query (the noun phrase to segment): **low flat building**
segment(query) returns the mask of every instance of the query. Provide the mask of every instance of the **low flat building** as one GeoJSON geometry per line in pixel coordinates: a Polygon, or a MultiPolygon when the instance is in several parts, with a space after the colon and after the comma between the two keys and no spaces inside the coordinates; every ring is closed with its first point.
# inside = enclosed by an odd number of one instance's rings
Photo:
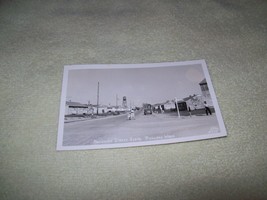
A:
{"type": "Polygon", "coordinates": [[[69,115],[74,114],[78,115],[81,114],[87,114],[88,112],[88,105],[86,104],[82,104],[78,102],[66,101],[65,108],[65,115],[69,115]]]}

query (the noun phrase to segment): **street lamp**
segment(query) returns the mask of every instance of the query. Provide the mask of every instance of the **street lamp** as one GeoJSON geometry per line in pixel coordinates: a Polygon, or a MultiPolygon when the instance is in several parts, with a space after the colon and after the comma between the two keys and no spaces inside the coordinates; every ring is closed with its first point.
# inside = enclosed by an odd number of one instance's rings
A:
{"type": "Polygon", "coordinates": [[[177,109],[177,114],[180,119],[180,114],[178,104],[178,100],[176,96],[175,98],[175,102],[177,109]]]}

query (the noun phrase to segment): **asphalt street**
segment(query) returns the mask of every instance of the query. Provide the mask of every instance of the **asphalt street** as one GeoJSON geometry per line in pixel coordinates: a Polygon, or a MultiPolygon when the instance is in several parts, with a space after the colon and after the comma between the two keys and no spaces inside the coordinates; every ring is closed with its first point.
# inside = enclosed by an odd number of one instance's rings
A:
{"type": "Polygon", "coordinates": [[[142,111],[137,111],[135,115],[135,120],[128,120],[126,114],[99,119],[68,123],[64,123],[63,146],[91,145],[98,144],[110,144],[114,143],[137,142],[161,139],[170,139],[180,137],[197,136],[205,134],[210,134],[218,132],[219,128],[215,113],[211,116],[198,116],[177,118],[179,117],[173,113],[171,114],[158,114],[154,113],[151,115],[143,115],[142,111]]]}

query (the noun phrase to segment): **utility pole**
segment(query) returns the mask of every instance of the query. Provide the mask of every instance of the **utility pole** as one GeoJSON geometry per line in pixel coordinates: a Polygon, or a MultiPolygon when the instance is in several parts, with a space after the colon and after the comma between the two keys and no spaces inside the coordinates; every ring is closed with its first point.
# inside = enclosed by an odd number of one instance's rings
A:
{"type": "Polygon", "coordinates": [[[119,98],[118,100],[118,95],[116,93],[116,109],[118,106],[118,102],[119,98]]]}
{"type": "Polygon", "coordinates": [[[87,114],[89,114],[90,110],[90,100],[88,100],[88,101],[87,114]]]}
{"type": "Polygon", "coordinates": [[[180,119],[180,115],[178,103],[178,100],[175,96],[175,102],[177,109],[177,114],[180,119]]]}
{"type": "Polygon", "coordinates": [[[98,81],[97,94],[97,115],[98,115],[99,101],[99,83],[98,81]]]}

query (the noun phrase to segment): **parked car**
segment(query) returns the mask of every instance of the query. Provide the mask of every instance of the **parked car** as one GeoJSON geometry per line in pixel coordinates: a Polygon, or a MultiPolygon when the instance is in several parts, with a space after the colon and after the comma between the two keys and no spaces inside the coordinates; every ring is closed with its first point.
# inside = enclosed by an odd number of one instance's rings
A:
{"type": "Polygon", "coordinates": [[[152,114],[152,105],[150,104],[145,104],[143,105],[144,111],[144,115],[151,114],[152,114]]]}

